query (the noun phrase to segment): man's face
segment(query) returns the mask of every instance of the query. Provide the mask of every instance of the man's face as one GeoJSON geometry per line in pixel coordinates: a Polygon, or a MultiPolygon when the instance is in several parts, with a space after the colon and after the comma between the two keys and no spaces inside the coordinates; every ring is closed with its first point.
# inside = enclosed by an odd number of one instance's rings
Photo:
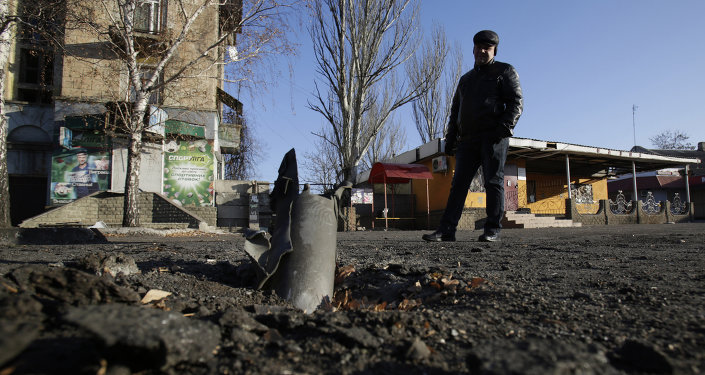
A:
{"type": "Polygon", "coordinates": [[[475,44],[474,47],[473,52],[475,59],[475,65],[484,65],[490,62],[494,58],[495,54],[495,45],[483,44],[475,44]]]}
{"type": "Polygon", "coordinates": [[[86,164],[87,158],[87,154],[83,153],[79,153],[78,155],[77,153],[77,160],[79,165],[83,165],[86,164]]]}

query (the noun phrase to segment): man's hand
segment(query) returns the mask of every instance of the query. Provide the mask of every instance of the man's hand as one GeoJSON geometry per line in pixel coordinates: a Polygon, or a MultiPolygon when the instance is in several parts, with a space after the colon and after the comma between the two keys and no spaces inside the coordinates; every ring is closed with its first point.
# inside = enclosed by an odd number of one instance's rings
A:
{"type": "Polygon", "coordinates": [[[454,156],[455,154],[455,140],[452,140],[446,139],[444,151],[445,154],[449,156],[454,156]]]}
{"type": "Polygon", "coordinates": [[[509,128],[503,125],[499,125],[496,129],[494,135],[494,143],[496,143],[505,138],[511,137],[513,135],[513,131],[509,128]]]}

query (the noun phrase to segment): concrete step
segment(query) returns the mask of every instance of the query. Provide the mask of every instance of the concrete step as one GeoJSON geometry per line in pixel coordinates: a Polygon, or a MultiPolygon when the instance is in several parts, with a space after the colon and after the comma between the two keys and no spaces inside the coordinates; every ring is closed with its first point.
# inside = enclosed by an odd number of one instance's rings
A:
{"type": "Polygon", "coordinates": [[[525,213],[519,213],[512,211],[507,211],[501,225],[505,228],[534,228],[557,227],[578,227],[582,226],[582,223],[575,223],[569,219],[560,219],[549,216],[536,216],[535,214],[525,213]]]}
{"type": "Polygon", "coordinates": [[[154,229],[160,230],[173,229],[188,229],[189,227],[189,223],[172,223],[169,222],[165,223],[148,223],[140,224],[141,227],[149,228],[154,229]]]}

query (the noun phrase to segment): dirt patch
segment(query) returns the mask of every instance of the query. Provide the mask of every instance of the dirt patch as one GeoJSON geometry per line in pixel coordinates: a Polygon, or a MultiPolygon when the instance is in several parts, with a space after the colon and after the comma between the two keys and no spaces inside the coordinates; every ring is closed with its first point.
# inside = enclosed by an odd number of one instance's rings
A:
{"type": "Polygon", "coordinates": [[[478,232],[460,232],[454,243],[425,243],[420,240],[422,232],[373,231],[338,234],[336,295],[324,309],[305,315],[272,293],[251,289],[255,273],[243,249],[244,238],[230,234],[107,235],[107,243],[8,245],[0,247],[0,373],[104,373],[123,374],[304,373],[357,374],[372,373],[441,374],[472,373],[699,373],[705,369],[705,224],[639,225],[561,229],[504,230],[502,243],[476,243],[478,232]],[[149,291],[167,291],[167,297],[142,303],[149,291]]]}

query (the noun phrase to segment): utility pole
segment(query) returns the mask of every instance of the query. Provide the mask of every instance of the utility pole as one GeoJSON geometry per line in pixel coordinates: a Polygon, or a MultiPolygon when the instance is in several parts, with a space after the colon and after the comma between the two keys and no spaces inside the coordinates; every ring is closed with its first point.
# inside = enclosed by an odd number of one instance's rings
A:
{"type": "Polygon", "coordinates": [[[633,128],[634,146],[638,145],[636,143],[636,138],[635,121],[635,113],[638,106],[634,105],[632,106],[633,118],[633,128]]]}

